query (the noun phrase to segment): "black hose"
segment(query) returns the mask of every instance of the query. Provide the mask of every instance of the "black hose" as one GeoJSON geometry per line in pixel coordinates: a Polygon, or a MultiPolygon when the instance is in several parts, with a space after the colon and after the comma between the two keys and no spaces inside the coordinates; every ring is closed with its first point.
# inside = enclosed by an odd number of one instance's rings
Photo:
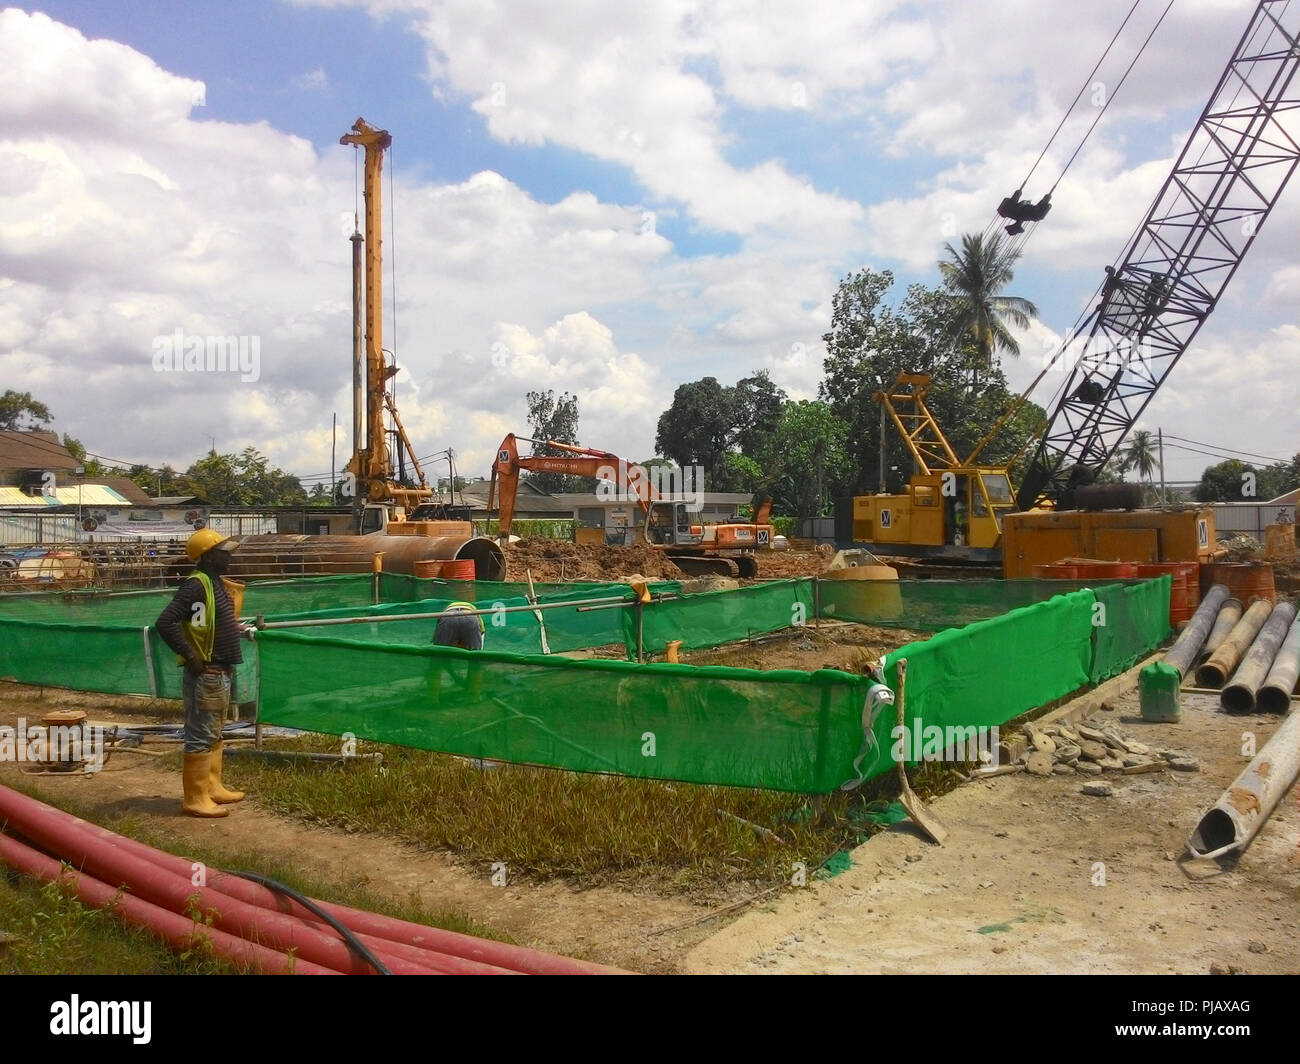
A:
{"type": "Polygon", "coordinates": [[[382,975],[393,975],[392,971],[385,965],[358,939],[353,931],[319,906],[316,902],[292,888],[273,879],[256,873],[234,870],[222,870],[227,873],[254,882],[291,899],[311,912],[338,932],[350,949],[382,975]]]}

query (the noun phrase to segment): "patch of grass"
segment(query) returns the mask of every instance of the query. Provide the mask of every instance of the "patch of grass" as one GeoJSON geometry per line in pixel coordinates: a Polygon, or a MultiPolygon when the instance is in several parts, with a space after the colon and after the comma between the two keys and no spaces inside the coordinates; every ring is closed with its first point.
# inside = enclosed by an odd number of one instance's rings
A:
{"type": "Polygon", "coordinates": [[[24,876],[0,874],[0,931],[11,937],[0,949],[0,974],[239,974],[244,968],[219,959],[198,948],[179,955],[146,930],[126,924],[108,911],[91,908],[79,902],[67,879],[47,884],[24,876]]]}
{"type": "Polygon", "coordinates": [[[512,938],[456,910],[429,908],[415,895],[399,900],[375,892],[365,886],[360,875],[350,880],[325,880],[303,873],[290,857],[272,856],[256,849],[195,842],[132,815],[105,815],[101,809],[73,796],[60,794],[56,803],[50,793],[12,782],[14,788],[120,834],[154,847],[203,863],[211,869],[254,872],[273,879],[311,897],[374,912],[433,927],[513,943],[512,938]]]}
{"type": "MultiPolygon", "coordinates": [[[[495,862],[504,862],[511,873],[537,878],[568,877],[581,887],[610,883],[713,894],[740,886],[789,884],[797,861],[810,873],[832,853],[863,841],[874,828],[851,813],[884,792],[878,786],[852,798],[842,794],[812,797],[769,791],[673,783],[510,765],[482,769],[458,757],[364,742],[358,752],[382,751],[384,764],[282,764],[232,759],[231,775],[263,805],[287,815],[353,830],[390,836],[427,848],[450,851],[488,877],[495,862]]],[[[337,738],[306,736],[275,744],[278,749],[337,751],[337,738]]]]}

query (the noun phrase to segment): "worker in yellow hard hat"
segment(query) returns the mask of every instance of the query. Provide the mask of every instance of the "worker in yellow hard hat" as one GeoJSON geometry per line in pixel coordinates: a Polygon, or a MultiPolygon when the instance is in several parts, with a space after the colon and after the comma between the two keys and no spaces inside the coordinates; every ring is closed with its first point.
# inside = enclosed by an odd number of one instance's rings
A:
{"type": "Polygon", "coordinates": [[[182,690],[185,715],[183,734],[183,810],[193,816],[214,818],[228,815],[227,805],[243,800],[244,793],[227,789],[222,782],[222,731],[231,700],[234,667],[242,662],[241,627],[238,620],[244,586],[226,577],[237,542],[206,528],[193,533],[186,545],[187,557],[197,565],[154,623],[160,637],[178,654],[178,663],[184,667],[182,690]]]}

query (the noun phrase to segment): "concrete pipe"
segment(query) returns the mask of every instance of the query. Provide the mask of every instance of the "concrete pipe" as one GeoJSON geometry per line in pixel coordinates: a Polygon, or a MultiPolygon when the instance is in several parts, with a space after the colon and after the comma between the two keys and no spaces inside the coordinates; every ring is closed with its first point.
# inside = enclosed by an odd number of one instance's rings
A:
{"type": "Polygon", "coordinates": [[[1264,681],[1296,615],[1296,607],[1285,600],[1277,603],[1233,675],[1231,681],[1221,692],[1221,706],[1226,712],[1243,713],[1254,711],[1256,703],[1256,693],[1264,681]]]}
{"type": "Polygon", "coordinates": [[[1266,599],[1255,599],[1222,643],[1204,663],[1198,667],[1196,674],[1197,683],[1203,687],[1221,688],[1247,651],[1272,611],[1272,603],[1266,599]]]}
{"type": "Polygon", "coordinates": [[[1165,655],[1164,663],[1177,669],[1180,679],[1186,674],[1214,625],[1223,604],[1228,597],[1228,589],[1223,585],[1216,585],[1211,588],[1174,644],[1165,655]]]}
{"type": "Polygon", "coordinates": [[[1240,600],[1231,596],[1225,599],[1213,626],[1196,658],[1195,664],[1199,665],[1208,659],[1221,644],[1240,619],[1244,611],[1244,607],[1240,600]]]}
{"type": "Polygon", "coordinates": [[[1257,694],[1257,707],[1262,711],[1285,714],[1289,710],[1291,692],[1295,689],[1300,671],[1300,617],[1293,623],[1274,660],[1272,667],[1257,694]]]}
{"type": "Polygon", "coordinates": [[[1193,857],[1208,858],[1246,849],[1278,803],[1291,787],[1300,771],[1300,713],[1292,712],[1270,740],[1201,820],[1187,843],[1187,848],[1193,857]]]}
{"type": "Polygon", "coordinates": [[[484,537],[443,536],[439,537],[376,534],[364,536],[257,535],[241,537],[241,546],[233,555],[230,575],[238,580],[299,575],[315,575],[371,572],[374,556],[383,553],[383,571],[413,575],[415,562],[426,560],[473,560],[476,579],[498,581],[506,579],[506,562],[500,547],[494,540],[484,537]]]}

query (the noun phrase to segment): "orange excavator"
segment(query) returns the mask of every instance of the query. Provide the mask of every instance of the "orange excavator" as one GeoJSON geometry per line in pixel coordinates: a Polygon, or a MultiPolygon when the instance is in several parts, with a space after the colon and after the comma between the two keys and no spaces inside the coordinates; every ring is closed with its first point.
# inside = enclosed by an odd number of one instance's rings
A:
{"type": "Polygon", "coordinates": [[[508,538],[512,524],[520,471],[549,472],[598,478],[618,493],[616,497],[636,504],[645,516],[642,535],[650,548],[661,551],[681,569],[690,574],[712,574],[748,578],[758,577],[757,550],[771,548],[774,530],[770,523],[771,499],[756,499],[752,522],[702,523],[698,518],[698,507],[672,493],[663,498],[649,470],[606,451],[553,441],[536,441],[510,433],[499,446],[492,472],[487,505],[490,514],[499,496],[499,538],[508,538]],[[553,456],[519,456],[517,443],[522,439],[564,452],[553,456]]]}

